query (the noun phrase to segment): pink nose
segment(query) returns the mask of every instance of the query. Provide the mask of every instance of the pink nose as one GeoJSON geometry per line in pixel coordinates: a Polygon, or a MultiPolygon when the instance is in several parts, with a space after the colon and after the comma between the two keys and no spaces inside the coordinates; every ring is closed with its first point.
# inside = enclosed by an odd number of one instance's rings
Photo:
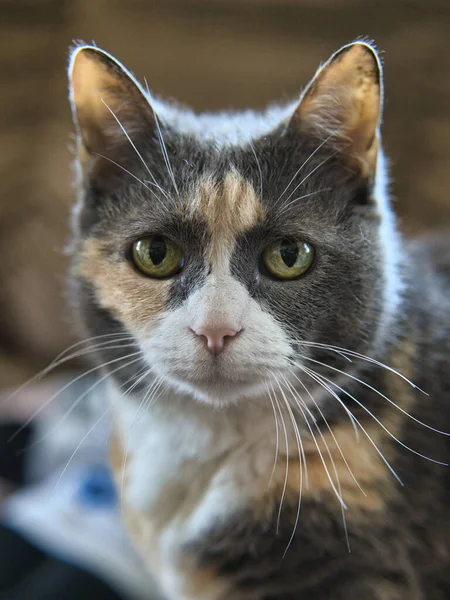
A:
{"type": "Polygon", "coordinates": [[[221,327],[217,328],[209,327],[200,327],[192,330],[197,336],[204,338],[207,344],[207,348],[210,353],[217,356],[223,351],[225,347],[240,331],[240,329],[229,328],[221,327]]]}

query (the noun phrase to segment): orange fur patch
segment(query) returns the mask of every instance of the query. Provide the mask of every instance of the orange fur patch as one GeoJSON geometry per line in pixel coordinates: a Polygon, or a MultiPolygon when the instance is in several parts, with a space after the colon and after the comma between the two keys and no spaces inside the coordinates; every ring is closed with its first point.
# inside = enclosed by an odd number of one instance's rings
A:
{"type": "Polygon", "coordinates": [[[212,235],[212,241],[207,253],[212,263],[216,263],[231,252],[236,237],[260,223],[265,218],[265,210],[258,198],[252,185],[239,175],[236,171],[232,170],[225,177],[222,185],[217,184],[212,178],[205,178],[200,181],[195,191],[194,196],[189,205],[189,211],[192,216],[197,215],[208,224],[208,228],[212,235]]]}
{"type": "MultiPolygon", "coordinates": [[[[386,500],[392,495],[388,485],[390,480],[391,474],[373,446],[364,434],[360,431],[360,441],[356,441],[355,433],[351,424],[333,427],[333,431],[337,444],[329,432],[323,434],[325,438],[317,441],[320,452],[312,441],[304,442],[308,476],[308,488],[303,484],[303,497],[318,500],[322,500],[336,494],[331,484],[332,479],[336,491],[340,493],[343,500],[349,509],[355,509],[367,511],[378,511],[383,508],[386,500]],[[355,479],[364,491],[366,495],[361,491],[356,483],[355,479]],[[338,448],[337,443],[341,449],[342,455],[338,448]],[[343,455],[347,462],[346,466],[343,455]]],[[[379,427],[365,427],[375,444],[381,449],[388,461],[391,453],[383,444],[385,436],[379,427]]],[[[288,488],[293,496],[298,495],[299,485],[299,464],[296,460],[294,465],[290,466],[291,475],[288,482],[288,488]]],[[[336,506],[338,501],[336,497],[336,506]]]]}
{"type": "Polygon", "coordinates": [[[98,155],[106,156],[112,160],[119,160],[122,144],[129,144],[121,125],[130,135],[146,126],[153,126],[153,115],[149,103],[137,86],[123,68],[100,49],[92,47],[80,47],[73,52],[70,75],[72,105],[75,111],[80,137],[78,141],[78,160],[83,168],[87,168],[93,159],[100,171],[106,167],[98,155]]]}
{"type": "Polygon", "coordinates": [[[122,321],[130,331],[138,335],[142,333],[142,327],[156,320],[163,311],[167,300],[171,281],[165,280],[157,280],[139,275],[127,261],[111,258],[105,242],[95,238],[90,238],[85,243],[80,253],[76,270],[86,281],[93,285],[100,305],[111,312],[114,316],[122,321]],[[143,300],[148,297],[152,302],[143,300]]]}
{"type": "MultiPolygon", "coordinates": [[[[358,518],[368,512],[380,511],[399,489],[393,476],[375,448],[363,431],[359,428],[359,442],[357,442],[354,429],[347,417],[343,424],[332,426],[336,442],[328,430],[322,430],[323,439],[314,431],[320,452],[312,439],[302,440],[306,459],[308,475],[308,489],[303,475],[303,498],[319,500],[335,497],[337,509],[340,506],[330,482],[332,478],[336,490],[338,490],[338,480],[341,487],[341,496],[349,509],[348,518],[358,518]],[[358,488],[355,479],[363,489],[366,495],[358,488]],[[330,459],[330,453],[334,462],[330,459]]],[[[410,412],[414,401],[415,392],[407,382],[391,371],[384,371],[382,376],[384,380],[384,393],[406,412],[410,412]]],[[[391,463],[396,441],[378,424],[368,416],[362,423],[368,435],[383,454],[387,461],[391,463]]],[[[388,361],[394,369],[408,378],[412,377],[414,356],[416,349],[413,341],[407,340],[400,343],[388,361]]],[[[405,415],[381,397],[379,401],[385,403],[384,409],[378,417],[385,427],[397,438],[401,437],[401,428],[405,415]]],[[[289,464],[287,490],[290,502],[297,502],[300,484],[300,460],[290,457],[289,464]]],[[[276,475],[274,479],[273,495],[279,502],[284,485],[286,469],[284,459],[280,459],[276,475]]],[[[363,394],[360,395],[361,402],[364,402],[363,394]]]]}
{"type": "Polygon", "coordinates": [[[296,118],[301,126],[305,125],[322,132],[324,136],[333,135],[332,142],[337,143],[347,154],[350,165],[362,170],[364,175],[374,174],[379,145],[377,129],[381,116],[381,102],[380,65],[372,48],[365,43],[356,43],[342,50],[330,59],[318,72],[306,92],[297,110],[296,118]]]}

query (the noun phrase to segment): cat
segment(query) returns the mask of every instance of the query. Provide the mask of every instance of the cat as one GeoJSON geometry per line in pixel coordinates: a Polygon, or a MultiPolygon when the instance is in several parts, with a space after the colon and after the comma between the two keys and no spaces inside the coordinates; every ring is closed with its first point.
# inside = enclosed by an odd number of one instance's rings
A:
{"type": "Polygon", "coordinates": [[[166,597],[172,600],[291,600],[296,599],[441,600],[450,596],[449,445],[450,414],[448,361],[450,332],[450,245],[440,238],[405,243],[398,232],[389,199],[387,169],[380,138],[383,96],[382,66],[374,45],[360,39],[339,49],[318,71],[297,101],[261,112],[199,114],[153,97],[115,58],[95,46],[79,45],[72,50],[69,69],[71,103],[78,141],[76,160],[77,202],[74,211],[70,288],[74,315],[83,335],[90,335],[108,381],[104,415],[112,413],[110,458],[121,498],[123,518],[133,541],[166,597]]]}

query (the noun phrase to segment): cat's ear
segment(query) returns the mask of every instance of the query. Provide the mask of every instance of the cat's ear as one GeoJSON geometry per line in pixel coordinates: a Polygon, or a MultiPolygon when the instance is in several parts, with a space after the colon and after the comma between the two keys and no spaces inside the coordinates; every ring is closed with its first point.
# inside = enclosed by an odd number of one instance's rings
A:
{"type": "Polygon", "coordinates": [[[382,112],[382,70],[380,61],[376,51],[370,44],[363,42],[355,42],[341,48],[320,68],[304,92],[292,120],[291,125],[303,131],[313,131],[322,139],[330,139],[350,166],[359,170],[363,176],[374,177],[379,143],[379,128],[382,112]]]}
{"type": "Polygon", "coordinates": [[[106,52],[94,46],[78,46],[72,52],[69,65],[69,86],[73,117],[78,132],[78,159],[83,168],[100,158],[116,161],[124,155],[124,148],[132,152],[131,140],[140,132],[153,130],[154,114],[149,102],[137,80],[116,60],[106,52]]]}

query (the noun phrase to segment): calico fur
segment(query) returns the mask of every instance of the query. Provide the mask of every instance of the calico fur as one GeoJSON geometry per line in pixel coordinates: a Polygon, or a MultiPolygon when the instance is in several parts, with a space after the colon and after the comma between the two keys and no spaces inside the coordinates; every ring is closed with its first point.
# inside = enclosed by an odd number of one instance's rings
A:
{"type": "Polygon", "coordinates": [[[114,335],[96,353],[111,374],[107,399],[115,415],[110,457],[121,491],[124,519],[145,561],[169,599],[203,600],[378,599],[445,599],[450,591],[447,563],[450,556],[448,473],[442,463],[448,462],[449,380],[447,375],[449,304],[444,277],[448,262],[436,269],[430,242],[407,245],[399,237],[389,202],[379,131],[382,91],[381,66],[373,46],[359,41],[340,49],[318,72],[297,102],[262,113],[197,115],[152,98],[114,58],[93,46],[81,46],[73,50],[70,68],[72,105],[78,132],[78,204],[75,212],[72,296],[82,329],[90,335],[114,335]],[[182,247],[186,261],[180,274],[162,280],[145,277],[133,263],[130,250],[135,239],[152,234],[162,235],[182,247]],[[299,279],[279,281],[266,270],[261,257],[266,247],[282,239],[303,240],[315,248],[314,264],[299,279]],[[212,356],[194,332],[205,324],[239,331],[220,356],[212,356]]]}

